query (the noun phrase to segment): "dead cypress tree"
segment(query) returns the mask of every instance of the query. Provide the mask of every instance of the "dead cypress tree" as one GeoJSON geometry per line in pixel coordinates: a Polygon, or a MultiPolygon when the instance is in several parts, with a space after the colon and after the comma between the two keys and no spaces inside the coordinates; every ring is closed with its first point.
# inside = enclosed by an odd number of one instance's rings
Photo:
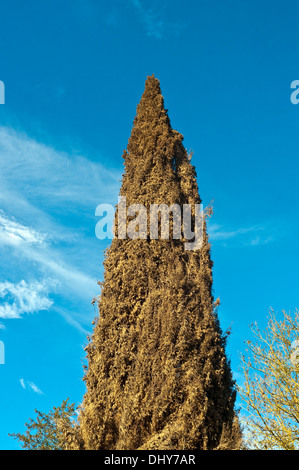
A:
{"type": "MultiPolygon", "coordinates": [[[[147,230],[144,238],[130,239],[119,239],[117,222],[116,235],[106,253],[104,264],[105,270],[99,302],[99,313],[92,336],[87,347],[86,390],[76,433],[70,433],[68,448],[101,449],[206,449],[237,448],[239,435],[235,420],[235,386],[226,352],[226,335],[222,332],[214,306],[212,290],[212,265],[209,242],[204,222],[203,244],[199,250],[185,250],[184,239],[151,239],[147,230]]],[[[146,79],[145,89],[138,107],[127,149],[123,154],[125,167],[120,194],[126,197],[127,208],[133,204],[141,204],[147,208],[152,204],[180,205],[189,204],[192,208],[201,203],[196,180],[196,172],[182,143],[184,136],[172,129],[162,95],[159,82],[153,75],[146,79]]]]}

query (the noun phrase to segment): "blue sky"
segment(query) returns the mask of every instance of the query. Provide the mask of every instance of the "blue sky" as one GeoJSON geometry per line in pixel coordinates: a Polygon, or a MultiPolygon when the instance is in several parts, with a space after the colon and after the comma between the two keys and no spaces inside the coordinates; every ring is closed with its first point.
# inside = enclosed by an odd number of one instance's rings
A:
{"type": "Polygon", "coordinates": [[[299,306],[298,295],[298,154],[299,107],[290,102],[291,82],[299,78],[298,18],[299,2],[218,0],[180,1],[117,0],[110,2],[95,0],[12,0],[0,3],[0,78],[5,84],[5,104],[0,106],[0,339],[5,345],[5,364],[1,365],[0,449],[18,449],[18,444],[7,433],[25,431],[24,423],[33,416],[35,408],[46,412],[67,398],[79,404],[84,392],[83,375],[84,347],[96,312],[90,301],[100,293],[98,283],[102,278],[103,251],[110,241],[95,238],[95,207],[101,203],[116,204],[123,168],[122,153],[127,143],[146,77],[153,74],[159,79],[172,126],[184,135],[186,148],[193,151],[193,163],[197,169],[199,189],[205,207],[213,200],[214,214],[209,224],[214,266],[214,292],[221,301],[219,316],[223,329],[232,328],[228,349],[236,379],[241,382],[239,354],[245,350],[244,340],[251,338],[249,325],[256,320],[261,327],[266,326],[268,309],[292,311],[299,306]]]}

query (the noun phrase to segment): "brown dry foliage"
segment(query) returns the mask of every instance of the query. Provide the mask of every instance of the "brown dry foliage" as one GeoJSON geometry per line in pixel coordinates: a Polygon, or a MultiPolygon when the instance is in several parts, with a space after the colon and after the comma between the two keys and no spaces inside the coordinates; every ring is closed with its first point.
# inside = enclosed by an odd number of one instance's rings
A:
{"type": "MultiPolygon", "coordinates": [[[[104,261],[105,271],[99,302],[99,315],[87,349],[87,362],[85,380],[87,388],[76,434],[69,432],[70,448],[87,449],[205,449],[238,448],[240,443],[240,430],[236,424],[235,401],[236,391],[225,349],[227,337],[222,333],[213,304],[210,247],[205,227],[202,250],[185,251],[183,240],[113,239],[104,261]]],[[[158,81],[153,75],[147,78],[144,92],[138,107],[127,149],[123,154],[125,167],[120,194],[126,196],[127,204],[140,203],[147,207],[151,204],[201,204],[196,181],[196,172],[182,143],[184,137],[171,127],[158,81]]]]}

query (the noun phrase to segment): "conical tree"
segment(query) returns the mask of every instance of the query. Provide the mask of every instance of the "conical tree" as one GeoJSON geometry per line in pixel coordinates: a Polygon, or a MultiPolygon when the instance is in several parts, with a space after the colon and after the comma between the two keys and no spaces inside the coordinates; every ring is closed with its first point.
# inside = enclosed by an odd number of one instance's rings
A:
{"type": "MultiPolygon", "coordinates": [[[[210,247],[204,222],[203,241],[201,249],[185,250],[184,238],[151,239],[148,228],[145,235],[135,239],[119,237],[116,211],[115,237],[106,253],[104,264],[105,272],[99,302],[99,313],[92,336],[87,347],[86,389],[76,437],[71,436],[69,448],[93,449],[213,449],[238,447],[238,432],[235,421],[235,387],[226,353],[226,336],[222,333],[214,306],[212,291],[212,263],[210,257],[210,247]]],[[[194,226],[194,206],[201,203],[198,192],[195,170],[182,143],[183,136],[172,128],[165,108],[159,82],[153,75],[146,80],[144,93],[138,106],[130,139],[123,156],[125,168],[120,195],[126,198],[127,207],[133,204],[141,204],[148,209],[151,204],[179,205],[188,204],[192,207],[192,218],[194,226]]]]}

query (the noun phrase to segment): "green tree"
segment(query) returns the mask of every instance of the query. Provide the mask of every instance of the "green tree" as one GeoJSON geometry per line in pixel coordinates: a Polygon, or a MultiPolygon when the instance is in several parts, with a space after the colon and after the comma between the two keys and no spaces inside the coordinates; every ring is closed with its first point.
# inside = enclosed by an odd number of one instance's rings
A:
{"type": "Polygon", "coordinates": [[[254,341],[247,341],[248,347],[248,357],[242,356],[242,368],[244,379],[244,384],[238,387],[246,412],[244,418],[247,446],[251,448],[265,450],[269,449],[290,450],[299,450],[299,397],[298,393],[299,379],[299,312],[295,311],[294,315],[283,311],[281,320],[271,310],[266,330],[262,332],[255,323],[251,327],[254,337],[254,341]]]}
{"type": "Polygon", "coordinates": [[[36,415],[35,419],[30,418],[28,422],[24,424],[27,428],[25,434],[17,433],[8,434],[19,441],[20,441],[22,448],[28,450],[64,450],[64,437],[63,426],[73,427],[73,423],[77,416],[75,404],[69,403],[67,398],[59,407],[54,407],[48,414],[35,410],[36,415]]]}
{"type": "MultiPolygon", "coordinates": [[[[236,393],[229,362],[226,356],[226,337],[220,327],[212,293],[212,264],[205,221],[202,249],[185,250],[184,239],[161,239],[151,239],[148,226],[143,239],[119,238],[116,210],[115,237],[107,251],[104,263],[105,271],[99,302],[99,313],[92,336],[87,347],[87,362],[84,380],[87,388],[79,418],[79,436],[70,438],[69,448],[102,449],[202,449],[237,448],[241,441],[234,408],[236,393]]],[[[149,210],[151,204],[179,205],[190,204],[192,208],[192,221],[194,229],[195,205],[201,203],[196,180],[196,172],[182,143],[184,136],[172,129],[164,103],[159,82],[153,75],[146,80],[144,93],[138,106],[130,139],[123,155],[125,168],[120,194],[126,197],[127,207],[140,203],[149,210]]]]}

